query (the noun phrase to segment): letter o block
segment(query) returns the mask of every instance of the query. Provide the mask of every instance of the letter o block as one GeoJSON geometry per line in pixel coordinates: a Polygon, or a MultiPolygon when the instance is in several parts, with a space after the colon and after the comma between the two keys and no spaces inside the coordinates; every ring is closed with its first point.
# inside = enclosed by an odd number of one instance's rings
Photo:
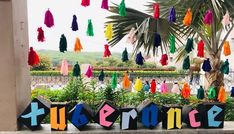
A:
{"type": "Polygon", "coordinates": [[[191,107],[193,106],[184,106],[182,110],[182,114],[183,122],[187,124],[190,128],[200,128],[201,126],[201,114],[195,109],[191,107]]]}
{"type": "Polygon", "coordinates": [[[134,108],[124,108],[120,110],[121,115],[120,118],[120,129],[125,130],[136,130],[137,128],[137,114],[138,114],[136,109],[134,108]]]}
{"type": "Polygon", "coordinates": [[[181,129],[182,127],[182,107],[178,106],[163,106],[162,109],[162,127],[165,129],[181,129]]]}
{"type": "Polygon", "coordinates": [[[111,129],[112,126],[117,119],[119,115],[119,110],[113,105],[108,101],[106,101],[102,103],[98,109],[98,110],[94,117],[94,121],[100,125],[101,126],[107,129],[111,129]]]}

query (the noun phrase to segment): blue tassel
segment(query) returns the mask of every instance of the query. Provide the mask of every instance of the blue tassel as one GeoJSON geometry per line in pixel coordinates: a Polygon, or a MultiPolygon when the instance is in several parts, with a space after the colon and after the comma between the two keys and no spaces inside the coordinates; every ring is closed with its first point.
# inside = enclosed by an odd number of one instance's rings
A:
{"type": "Polygon", "coordinates": [[[157,47],[161,46],[161,36],[157,33],[155,33],[154,36],[154,46],[157,47]]]}
{"type": "Polygon", "coordinates": [[[72,27],[71,27],[73,31],[77,31],[78,30],[78,26],[77,19],[76,15],[73,15],[72,27]]]}
{"type": "Polygon", "coordinates": [[[136,63],[137,65],[141,65],[141,67],[144,63],[144,59],[141,53],[142,52],[139,52],[136,57],[136,63]]]}
{"type": "Polygon", "coordinates": [[[229,96],[234,97],[234,87],[232,87],[231,91],[231,95],[229,96]]]}
{"type": "Polygon", "coordinates": [[[210,72],[212,68],[210,64],[209,58],[206,60],[205,60],[202,66],[203,71],[208,72],[210,72]]]}
{"type": "Polygon", "coordinates": [[[171,7],[169,10],[169,14],[168,21],[171,23],[176,22],[176,12],[174,7],[171,7]]]}

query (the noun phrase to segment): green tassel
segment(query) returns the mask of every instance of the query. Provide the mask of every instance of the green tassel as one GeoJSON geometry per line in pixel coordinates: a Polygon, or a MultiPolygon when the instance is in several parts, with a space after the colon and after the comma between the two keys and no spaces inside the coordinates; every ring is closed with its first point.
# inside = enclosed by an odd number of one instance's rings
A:
{"type": "Polygon", "coordinates": [[[81,76],[80,64],[79,66],[78,62],[74,65],[73,72],[73,76],[76,77],[81,76]]]}
{"type": "Polygon", "coordinates": [[[191,38],[190,37],[187,41],[187,43],[185,47],[186,52],[189,53],[194,49],[193,44],[193,39],[191,38]]]}
{"type": "Polygon", "coordinates": [[[211,99],[216,99],[217,95],[215,88],[212,86],[209,88],[208,94],[208,98],[211,99]]]}
{"type": "Polygon", "coordinates": [[[221,65],[220,70],[223,74],[229,74],[229,64],[228,59],[221,65]]]}
{"type": "Polygon", "coordinates": [[[171,35],[169,39],[170,45],[170,53],[174,54],[176,50],[175,41],[175,36],[173,35],[171,35]]]}
{"type": "Polygon", "coordinates": [[[124,16],[122,17],[126,16],[126,9],[125,4],[125,0],[122,0],[122,1],[118,7],[120,16],[124,16]]]}
{"type": "Polygon", "coordinates": [[[94,36],[93,27],[93,25],[91,19],[89,19],[88,22],[87,33],[86,31],[87,36],[94,36]]]}
{"type": "Polygon", "coordinates": [[[183,69],[186,70],[190,69],[190,60],[188,55],[184,60],[183,63],[183,69]]]}
{"type": "Polygon", "coordinates": [[[204,90],[202,86],[200,86],[200,87],[197,91],[197,99],[204,99],[205,97],[204,90]]]}
{"type": "Polygon", "coordinates": [[[128,53],[126,47],[122,54],[122,60],[123,62],[127,62],[129,60],[128,57],[128,53]]]}
{"type": "Polygon", "coordinates": [[[112,89],[115,89],[117,86],[117,76],[116,72],[112,74],[112,89]]]}
{"type": "Polygon", "coordinates": [[[102,69],[98,77],[99,81],[104,81],[105,75],[103,70],[102,69]]]}

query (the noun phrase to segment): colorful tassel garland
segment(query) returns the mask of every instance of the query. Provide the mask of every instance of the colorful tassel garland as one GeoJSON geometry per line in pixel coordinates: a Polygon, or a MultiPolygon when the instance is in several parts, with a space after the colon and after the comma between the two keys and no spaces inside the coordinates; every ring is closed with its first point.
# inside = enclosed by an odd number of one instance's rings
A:
{"type": "Polygon", "coordinates": [[[79,66],[78,62],[74,65],[73,70],[73,75],[74,77],[78,77],[81,76],[81,72],[80,65],[79,66]]]}
{"type": "Polygon", "coordinates": [[[43,27],[40,27],[37,29],[38,33],[38,37],[37,35],[38,42],[44,42],[45,41],[44,32],[42,28],[43,27]]]}
{"type": "Polygon", "coordinates": [[[122,84],[124,90],[125,88],[126,90],[130,88],[130,85],[131,83],[129,79],[128,73],[125,73],[124,76],[122,84]]]}
{"type": "Polygon", "coordinates": [[[185,26],[190,26],[192,22],[192,12],[190,7],[188,10],[187,8],[186,14],[184,18],[183,23],[185,26]]]}
{"type": "Polygon", "coordinates": [[[88,78],[91,78],[93,76],[93,72],[91,66],[89,66],[88,69],[85,74],[88,78]]]}
{"type": "Polygon", "coordinates": [[[161,47],[161,38],[160,34],[156,33],[154,35],[154,46],[158,48],[160,45],[161,47]]]}
{"type": "Polygon", "coordinates": [[[231,50],[230,46],[229,41],[225,41],[223,47],[223,52],[225,56],[227,56],[231,55],[231,50]]]}
{"type": "Polygon", "coordinates": [[[221,65],[220,70],[223,74],[229,74],[229,62],[227,58],[226,61],[221,65]]]}
{"type": "Polygon", "coordinates": [[[152,94],[155,94],[156,92],[156,82],[154,78],[151,83],[150,90],[152,94]]]}
{"type": "Polygon", "coordinates": [[[202,67],[203,71],[206,72],[210,72],[212,68],[210,62],[209,58],[205,60],[204,61],[202,67]]]}
{"type": "Polygon", "coordinates": [[[142,52],[139,52],[136,57],[136,63],[137,65],[141,65],[141,67],[144,63],[144,58],[141,53],[142,52]]]}
{"type": "Polygon", "coordinates": [[[171,7],[169,10],[169,14],[168,21],[171,23],[176,22],[176,12],[174,7],[171,7]]]}
{"type": "Polygon", "coordinates": [[[115,89],[117,86],[117,75],[115,71],[112,75],[111,85],[112,83],[112,89],[115,89]]]}
{"type": "Polygon", "coordinates": [[[88,20],[88,24],[87,31],[86,32],[87,36],[94,36],[93,26],[92,21],[91,19],[88,20]]]}
{"type": "Polygon", "coordinates": [[[128,56],[128,52],[126,47],[122,54],[122,62],[127,62],[129,60],[128,56]]]}
{"type": "Polygon", "coordinates": [[[161,89],[160,87],[161,90],[162,95],[163,94],[168,93],[168,87],[165,81],[161,84],[161,89]]]}
{"type": "Polygon", "coordinates": [[[219,98],[217,98],[220,103],[225,103],[226,101],[226,96],[225,89],[222,85],[219,90],[218,97],[219,98]]]}
{"type": "Polygon", "coordinates": [[[166,66],[168,63],[168,55],[167,54],[163,54],[161,57],[160,62],[162,66],[166,66]]]}
{"type": "Polygon", "coordinates": [[[73,31],[77,31],[79,29],[78,26],[77,19],[76,15],[73,15],[73,19],[71,28],[72,28],[73,31]]]}
{"type": "Polygon", "coordinates": [[[190,87],[188,83],[184,83],[184,85],[181,91],[181,95],[184,99],[188,99],[190,96],[190,90],[191,92],[190,87]]]}
{"type": "Polygon", "coordinates": [[[63,52],[63,54],[66,50],[67,52],[67,40],[64,34],[62,34],[60,40],[60,47],[59,45],[60,52],[63,52]]]}
{"type": "Polygon", "coordinates": [[[230,24],[231,23],[230,18],[229,12],[227,10],[226,13],[223,17],[222,24],[225,26],[230,24]]]}
{"type": "Polygon", "coordinates": [[[104,50],[105,48],[104,55],[103,57],[110,57],[111,55],[111,53],[109,49],[109,45],[105,44],[107,45],[104,45],[104,50]]]}
{"type": "Polygon", "coordinates": [[[54,26],[54,19],[52,14],[49,9],[48,9],[45,14],[44,23],[48,28],[50,28],[54,26]]]}
{"type": "Polygon", "coordinates": [[[124,17],[125,15],[126,17],[126,11],[125,0],[122,0],[119,6],[118,7],[119,11],[119,15],[124,17]]]}
{"type": "Polygon", "coordinates": [[[104,71],[105,70],[101,70],[101,71],[98,77],[99,81],[104,81],[105,76],[104,71]]]}
{"type": "Polygon", "coordinates": [[[175,40],[175,36],[174,35],[170,35],[169,41],[170,43],[170,53],[174,54],[176,50],[176,49],[175,42],[176,44],[175,40]]]}
{"type": "Polygon", "coordinates": [[[188,55],[184,60],[183,63],[183,69],[186,70],[190,69],[190,60],[188,55]]]}
{"type": "Polygon", "coordinates": [[[193,39],[191,38],[190,37],[187,41],[185,48],[186,52],[189,53],[194,49],[193,44],[193,39]]]}
{"type": "Polygon", "coordinates": [[[198,57],[204,57],[204,43],[202,39],[201,41],[199,41],[197,48],[198,53],[197,54],[198,57]]]}
{"type": "Polygon", "coordinates": [[[108,10],[109,8],[108,4],[108,0],[102,0],[102,3],[101,8],[104,9],[108,10]]]}
{"type": "Polygon", "coordinates": [[[209,25],[211,25],[213,22],[213,14],[211,10],[207,10],[207,11],[205,15],[203,20],[204,24],[209,25]]]}
{"type": "Polygon", "coordinates": [[[141,91],[143,87],[143,85],[142,81],[138,78],[137,78],[135,83],[134,88],[137,92],[141,91]]]}
{"type": "Polygon", "coordinates": [[[180,89],[178,83],[174,83],[173,88],[172,86],[171,92],[175,94],[180,94],[180,89]]]}
{"type": "Polygon", "coordinates": [[[74,51],[77,52],[81,52],[81,51],[83,48],[80,40],[77,36],[76,41],[74,47],[74,51]]]}
{"type": "Polygon", "coordinates": [[[234,87],[232,87],[230,95],[232,97],[234,97],[234,87]]]}
{"type": "Polygon", "coordinates": [[[68,64],[66,59],[63,59],[60,70],[60,72],[63,76],[67,76],[68,74],[68,64]]]}
{"type": "Polygon", "coordinates": [[[82,0],[81,5],[85,7],[89,6],[90,4],[90,0],[82,0]]]}
{"type": "Polygon", "coordinates": [[[157,19],[155,20],[159,19],[160,15],[160,5],[157,3],[156,2],[153,6],[154,12],[154,19],[157,19]]]}
{"type": "Polygon", "coordinates": [[[134,27],[130,29],[132,30],[129,31],[128,37],[126,42],[131,44],[135,44],[137,39],[136,36],[136,31],[134,27]]]}
{"type": "Polygon", "coordinates": [[[148,81],[145,82],[147,83],[145,83],[143,88],[145,92],[149,92],[150,86],[148,81]]]}
{"type": "Polygon", "coordinates": [[[208,99],[216,99],[217,95],[215,88],[212,86],[211,86],[208,91],[208,99]]]}
{"type": "Polygon", "coordinates": [[[33,46],[32,48],[31,46],[28,54],[28,65],[33,66],[37,65],[41,62],[40,61],[38,54],[33,50],[33,46]]]}
{"type": "Polygon", "coordinates": [[[200,86],[200,87],[197,91],[197,99],[201,99],[201,100],[205,98],[205,92],[202,86],[200,86]]]}
{"type": "Polygon", "coordinates": [[[107,40],[111,40],[113,36],[113,24],[107,24],[105,32],[105,36],[107,40]]]}

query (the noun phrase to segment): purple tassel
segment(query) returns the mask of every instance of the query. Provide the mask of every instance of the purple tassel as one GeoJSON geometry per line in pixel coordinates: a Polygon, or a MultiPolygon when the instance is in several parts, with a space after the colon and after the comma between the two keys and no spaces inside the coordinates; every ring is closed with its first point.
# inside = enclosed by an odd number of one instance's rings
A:
{"type": "Polygon", "coordinates": [[[169,14],[168,21],[171,23],[176,22],[176,12],[174,7],[171,7],[169,10],[169,14]]]}
{"type": "Polygon", "coordinates": [[[71,27],[73,31],[77,31],[78,30],[78,26],[77,19],[76,15],[73,15],[72,27],[71,27]]]}
{"type": "Polygon", "coordinates": [[[52,14],[49,9],[48,9],[45,14],[44,23],[48,28],[50,28],[54,26],[54,19],[52,14]]]}
{"type": "Polygon", "coordinates": [[[204,24],[209,25],[211,25],[213,22],[213,14],[211,10],[207,10],[207,11],[205,15],[203,20],[204,24]]]}
{"type": "Polygon", "coordinates": [[[102,0],[102,3],[101,8],[104,9],[108,10],[109,8],[108,4],[108,0],[102,0]]]}

